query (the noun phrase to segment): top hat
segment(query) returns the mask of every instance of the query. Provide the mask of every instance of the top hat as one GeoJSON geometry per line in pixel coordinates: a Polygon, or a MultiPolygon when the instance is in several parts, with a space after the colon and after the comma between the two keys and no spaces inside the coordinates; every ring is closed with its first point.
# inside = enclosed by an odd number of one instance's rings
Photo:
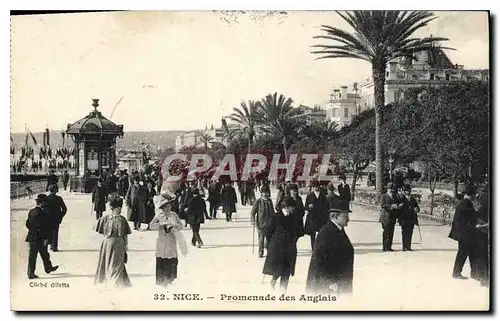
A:
{"type": "Polygon", "coordinates": [[[266,185],[261,188],[261,193],[270,193],[270,188],[266,185]]]}
{"type": "Polygon", "coordinates": [[[329,210],[330,213],[342,212],[346,212],[350,213],[352,212],[349,208],[349,202],[347,201],[342,200],[338,201],[337,205],[329,210]]]}
{"type": "Polygon", "coordinates": [[[298,191],[298,189],[299,189],[297,184],[292,183],[292,184],[289,185],[289,189],[291,190],[295,190],[298,191]]]}
{"type": "Polygon", "coordinates": [[[314,189],[314,187],[319,187],[320,186],[320,182],[318,181],[312,181],[311,185],[314,189]]]}

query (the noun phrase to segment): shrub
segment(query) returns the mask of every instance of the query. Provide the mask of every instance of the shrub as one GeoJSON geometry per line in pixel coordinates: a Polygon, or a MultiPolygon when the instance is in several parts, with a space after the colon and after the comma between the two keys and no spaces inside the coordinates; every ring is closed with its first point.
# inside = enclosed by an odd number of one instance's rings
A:
{"type": "MultiPolygon", "coordinates": [[[[434,195],[434,200],[432,208],[433,215],[440,216],[449,223],[452,221],[452,214],[457,204],[457,199],[447,194],[442,193],[438,193],[434,195]]],[[[428,197],[429,201],[433,195],[429,195],[428,197]]]]}
{"type": "Polygon", "coordinates": [[[358,191],[356,191],[355,198],[355,200],[359,202],[360,203],[373,205],[377,205],[378,203],[378,197],[377,193],[373,192],[369,192],[360,190],[358,191]]]}

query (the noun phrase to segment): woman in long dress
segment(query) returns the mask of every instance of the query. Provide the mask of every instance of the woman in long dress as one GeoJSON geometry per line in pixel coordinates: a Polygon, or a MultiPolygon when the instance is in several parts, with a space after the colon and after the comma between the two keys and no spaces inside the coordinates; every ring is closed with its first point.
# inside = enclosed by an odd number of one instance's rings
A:
{"type": "Polygon", "coordinates": [[[178,258],[177,246],[183,255],[187,255],[187,247],[185,239],[180,231],[183,229],[183,224],[175,212],[171,211],[171,207],[172,203],[175,199],[175,195],[165,194],[154,196],[155,212],[155,216],[150,224],[150,229],[154,230],[158,230],[158,237],[156,243],[156,285],[168,286],[177,278],[178,258]]]}
{"type": "Polygon", "coordinates": [[[103,283],[117,287],[125,287],[132,286],[126,270],[125,264],[127,260],[127,238],[131,231],[128,223],[125,217],[121,216],[121,211],[123,204],[123,199],[117,195],[113,195],[110,200],[109,204],[111,208],[111,214],[102,217],[97,221],[96,231],[106,237],[102,242],[99,255],[99,259],[97,269],[95,276],[95,283],[99,284],[103,283]]]}

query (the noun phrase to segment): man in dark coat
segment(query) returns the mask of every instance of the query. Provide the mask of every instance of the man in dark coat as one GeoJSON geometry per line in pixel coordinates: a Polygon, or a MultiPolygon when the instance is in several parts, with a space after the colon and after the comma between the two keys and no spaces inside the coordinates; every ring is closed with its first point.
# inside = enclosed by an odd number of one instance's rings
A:
{"type": "Polygon", "coordinates": [[[108,194],[115,193],[117,192],[117,188],[118,178],[110,171],[108,171],[108,175],[106,177],[106,187],[108,194]]]}
{"type": "Polygon", "coordinates": [[[402,207],[399,209],[398,220],[402,233],[402,243],[403,251],[411,251],[411,243],[413,232],[414,226],[417,225],[418,227],[418,216],[417,214],[420,210],[417,200],[411,196],[411,186],[406,183],[400,193],[400,202],[402,203],[402,207]]]}
{"type": "Polygon", "coordinates": [[[147,223],[147,210],[146,205],[148,200],[147,197],[147,191],[143,181],[139,181],[141,177],[137,176],[132,179],[132,185],[130,186],[126,196],[126,202],[128,209],[128,213],[129,221],[132,221],[134,224],[134,229],[139,230],[141,226],[141,223],[147,223]]]}
{"type": "Polygon", "coordinates": [[[53,266],[50,260],[50,256],[47,249],[47,246],[51,237],[50,219],[46,211],[47,203],[45,194],[39,194],[36,199],[36,207],[30,210],[25,225],[28,231],[25,241],[29,243],[29,253],[27,274],[29,279],[34,279],[39,277],[35,273],[37,256],[39,252],[43,261],[45,272],[48,274],[58,269],[58,266],[53,266]]]}
{"type": "Polygon", "coordinates": [[[398,203],[398,198],[397,191],[393,187],[393,183],[388,183],[386,187],[387,192],[381,195],[380,200],[380,211],[379,222],[381,223],[383,230],[383,238],[382,242],[383,252],[389,251],[391,252],[393,251],[392,246],[395,226],[399,210],[402,208],[402,203],[398,203]]]}
{"type": "Polygon", "coordinates": [[[261,189],[261,196],[255,203],[252,208],[250,215],[251,219],[251,223],[257,228],[258,233],[259,247],[258,254],[261,259],[264,254],[264,247],[268,249],[275,226],[273,219],[274,213],[274,209],[272,201],[269,195],[269,190],[266,186],[261,189]]]}
{"type": "Polygon", "coordinates": [[[191,242],[193,246],[197,246],[199,248],[203,246],[203,242],[199,233],[201,224],[205,222],[204,218],[208,215],[206,208],[206,204],[204,199],[200,196],[200,192],[198,188],[193,189],[193,196],[188,205],[187,219],[188,225],[190,223],[193,234],[191,242]]]}
{"type": "Polygon", "coordinates": [[[468,184],[465,189],[464,193],[464,197],[460,202],[456,209],[449,237],[458,242],[458,249],[454,265],[452,276],[457,279],[467,279],[461,273],[466,260],[469,257],[470,264],[474,259],[471,255],[471,246],[472,236],[475,224],[476,217],[476,213],[473,202],[476,196],[476,189],[472,184],[468,184]]]}
{"type": "Polygon", "coordinates": [[[212,219],[216,219],[217,210],[220,205],[221,192],[221,188],[219,183],[217,182],[212,182],[209,187],[208,190],[208,199],[210,206],[209,212],[212,219]]]}
{"type": "Polygon", "coordinates": [[[186,228],[188,224],[187,221],[187,212],[189,204],[193,196],[193,192],[192,194],[193,189],[188,185],[190,184],[184,184],[183,182],[183,188],[181,194],[179,205],[179,218],[185,220],[185,226],[186,228]]]}
{"type": "Polygon", "coordinates": [[[54,170],[51,170],[51,172],[47,177],[47,182],[46,191],[49,191],[49,186],[54,185],[58,186],[57,185],[58,183],[58,178],[54,170]]]}
{"type": "Polygon", "coordinates": [[[328,206],[325,194],[321,191],[321,187],[319,181],[313,181],[312,183],[313,191],[307,195],[305,203],[305,209],[308,213],[307,214],[305,226],[305,234],[310,235],[311,241],[311,249],[314,249],[315,240],[316,234],[328,221],[328,206]]]}
{"type": "Polygon", "coordinates": [[[50,239],[51,249],[54,253],[58,251],[58,238],[59,228],[63,218],[67,212],[67,208],[62,198],[56,194],[57,192],[57,186],[52,184],[49,188],[50,193],[47,197],[47,212],[48,212],[51,224],[51,237],[50,239]]]}
{"type": "Polygon", "coordinates": [[[103,213],[106,209],[107,192],[105,186],[104,187],[102,178],[98,178],[97,184],[94,188],[92,192],[92,202],[94,205],[94,210],[96,213],[96,218],[97,220],[101,218],[103,213]]]}
{"type": "Polygon", "coordinates": [[[118,181],[118,192],[120,196],[125,197],[126,194],[129,188],[129,178],[127,174],[124,171],[120,173],[120,177],[118,181]]]}
{"type": "Polygon", "coordinates": [[[286,291],[290,276],[294,276],[297,253],[297,248],[296,244],[298,237],[294,217],[301,215],[297,212],[297,202],[290,196],[286,196],[282,204],[281,212],[274,214],[276,222],[276,228],[272,236],[268,249],[268,254],[265,261],[263,269],[263,274],[272,275],[271,285],[274,290],[277,281],[280,277],[280,285],[283,291],[286,291]]]}
{"type": "Polygon", "coordinates": [[[342,200],[349,202],[351,201],[351,195],[350,186],[347,184],[345,175],[342,175],[340,178],[342,182],[342,183],[338,185],[338,188],[339,198],[342,200]]]}
{"type": "Polygon", "coordinates": [[[62,176],[62,180],[64,189],[65,191],[67,190],[67,186],[69,181],[69,175],[67,170],[64,170],[64,172],[62,176]]]}
{"type": "Polygon", "coordinates": [[[337,208],[340,200],[340,197],[336,194],[335,193],[335,186],[331,183],[327,185],[327,193],[326,197],[328,205],[328,209],[337,208]]]}
{"type": "Polygon", "coordinates": [[[349,223],[349,204],[343,200],[339,205],[339,208],[330,210],[330,221],[319,231],[311,259],[307,278],[306,289],[307,292],[317,294],[327,294],[331,293],[346,294],[352,293],[354,253],[354,249],[348,237],[345,232],[344,227],[349,223]]]}
{"type": "Polygon", "coordinates": [[[247,182],[245,181],[240,181],[238,184],[238,189],[240,193],[240,200],[242,205],[245,206],[247,202],[246,196],[247,192],[247,182]]]}
{"type": "Polygon", "coordinates": [[[232,213],[236,213],[236,205],[237,199],[236,192],[233,186],[229,182],[227,182],[221,192],[222,207],[223,207],[222,211],[226,214],[226,220],[227,222],[232,221],[232,213]]]}

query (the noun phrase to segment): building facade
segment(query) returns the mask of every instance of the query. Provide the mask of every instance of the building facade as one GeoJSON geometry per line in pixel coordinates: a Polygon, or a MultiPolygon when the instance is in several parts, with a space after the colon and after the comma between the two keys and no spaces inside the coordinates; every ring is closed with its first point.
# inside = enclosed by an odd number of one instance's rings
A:
{"type": "MultiPolygon", "coordinates": [[[[403,94],[406,89],[424,86],[440,86],[449,84],[455,81],[471,81],[475,80],[484,81],[489,81],[489,70],[465,69],[463,65],[453,64],[449,58],[442,49],[436,48],[432,48],[415,54],[416,59],[412,60],[406,58],[389,62],[387,68],[385,90],[385,103],[387,104],[396,102],[403,98],[403,94]]],[[[360,86],[361,100],[361,111],[374,107],[374,89],[373,82],[370,77],[364,81],[360,86]]]]}
{"type": "Polygon", "coordinates": [[[354,84],[353,87],[352,92],[348,92],[348,86],[341,86],[341,89],[334,89],[330,95],[330,99],[326,105],[326,119],[336,123],[339,128],[349,125],[353,117],[359,113],[359,107],[361,102],[361,98],[357,91],[357,84],[354,84]]]}
{"type": "Polygon", "coordinates": [[[212,138],[209,143],[209,147],[211,143],[217,143],[224,144],[224,132],[222,128],[215,128],[212,126],[209,128],[205,128],[205,130],[197,130],[187,131],[176,137],[175,144],[175,149],[177,153],[184,147],[204,147],[204,143],[200,137],[199,138],[199,133],[202,132],[207,133],[212,138]]]}
{"type": "Polygon", "coordinates": [[[325,120],[326,118],[326,110],[321,108],[320,106],[316,106],[312,108],[304,105],[300,105],[300,106],[296,108],[298,109],[300,113],[306,117],[306,121],[309,123],[318,121],[320,122],[325,120]]]}

